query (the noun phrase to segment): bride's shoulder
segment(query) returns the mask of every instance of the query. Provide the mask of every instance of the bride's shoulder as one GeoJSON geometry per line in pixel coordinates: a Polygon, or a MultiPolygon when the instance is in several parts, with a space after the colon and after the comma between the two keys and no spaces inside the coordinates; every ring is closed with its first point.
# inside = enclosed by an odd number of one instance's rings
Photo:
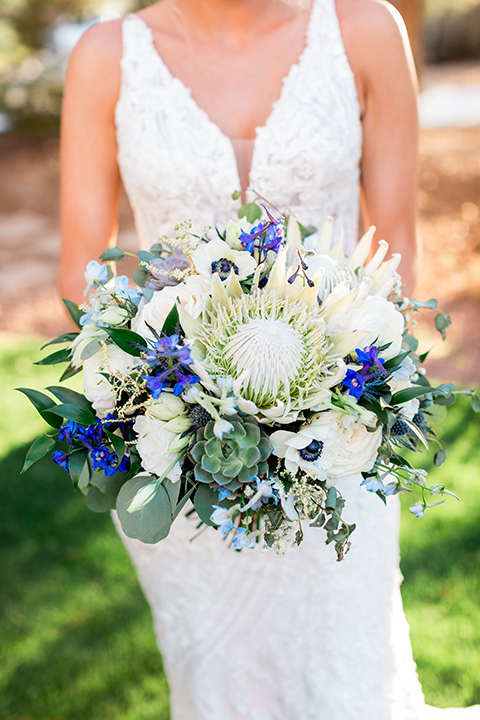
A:
{"type": "Polygon", "coordinates": [[[406,28],[400,13],[388,2],[381,0],[335,0],[337,13],[346,51],[352,68],[359,84],[364,86],[363,90],[376,85],[384,79],[387,84],[395,78],[412,76],[413,64],[406,28]]]}

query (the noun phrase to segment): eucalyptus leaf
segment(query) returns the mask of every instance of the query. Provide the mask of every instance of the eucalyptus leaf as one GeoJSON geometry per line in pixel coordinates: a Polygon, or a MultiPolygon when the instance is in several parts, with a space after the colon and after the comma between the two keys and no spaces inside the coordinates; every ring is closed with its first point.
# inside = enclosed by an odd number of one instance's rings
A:
{"type": "Polygon", "coordinates": [[[15,388],[20,392],[26,395],[35,408],[46,422],[54,428],[59,428],[62,424],[61,418],[60,418],[52,411],[55,406],[55,402],[50,397],[39,391],[27,388],[15,388]]]}
{"type": "MultiPolygon", "coordinates": [[[[99,351],[100,347],[99,343],[100,337],[95,337],[88,342],[82,349],[80,356],[80,360],[84,361],[96,354],[99,351]]],[[[103,339],[106,339],[108,336],[105,332],[103,339]]]]}
{"type": "Polygon", "coordinates": [[[108,248],[98,257],[102,262],[117,261],[123,261],[125,258],[125,254],[123,250],[116,246],[114,247],[108,248]]]}
{"type": "Polygon", "coordinates": [[[193,485],[185,494],[178,503],[173,513],[173,519],[176,519],[187,502],[191,497],[197,486],[193,485]]]}
{"type": "Polygon", "coordinates": [[[78,480],[77,486],[83,493],[87,489],[90,484],[91,470],[90,463],[86,461],[79,475],[78,480]]]}
{"type": "Polygon", "coordinates": [[[167,478],[162,481],[162,485],[165,489],[169,498],[170,503],[171,507],[172,517],[173,518],[177,505],[180,492],[181,484],[180,482],[173,483],[167,478]]]}
{"type": "Polygon", "coordinates": [[[146,281],[150,274],[145,270],[141,268],[137,268],[132,271],[131,277],[133,281],[140,287],[144,288],[146,281]]]}
{"type": "Polygon", "coordinates": [[[412,349],[415,353],[417,350],[419,345],[418,340],[414,337],[410,335],[406,335],[404,339],[405,341],[412,349]]]}
{"type": "Polygon", "coordinates": [[[410,303],[411,307],[415,310],[424,309],[434,309],[438,306],[438,301],[434,298],[427,301],[420,301],[413,298],[410,303]]]}
{"type": "Polygon", "coordinates": [[[49,453],[55,445],[55,440],[52,436],[44,435],[35,440],[30,447],[27,453],[21,473],[22,474],[32,466],[36,462],[49,453]]]}
{"type": "Polygon", "coordinates": [[[110,495],[102,493],[97,487],[90,487],[86,496],[86,503],[88,508],[95,513],[104,513],[116,508],[116,495],[110,495]]]}
{"type": "Polygon", "coordinates": [[[238,211],[238,217],[241,218],[245,217],[247,221],[252,224],[261,219],[262,215],[262,210],[255,202],[251,202],[242,206],[238,211]]]}
{"type": "Polygon", "coordinates": [[[103,493],[109,495],[117,495],[120,489],[125,482],[123,473],[117,473],[108,477],[102,470],[96,470],[91,473],[90,484],[96,487],[103,493]]]}
{"type": "Polygon", "coordinates": [[[62,418],[76,422],[83,426],[87,426],[92,425],[95,421],[95,416],[92,411],[84,407],[79,407],[72,403],[63,403],[54,407],[51,411],[62,418]]]}
{"type": "Polygon", "coordinates": [[[439,467],[440,466],[446,461],[447,456],[447,452],[446,450],[442,448],[435,454],[434,458],[434,462],[435,466],[439,467]]]}
{"type": "Polygon", "coordinates": [[[440,313],[435,316],[435,326],[437,330],[441,335],[443,340],[447,339],[446,338],[446,333],[445,331],[452,323],[450,316],[446,314],[440,313]]]}
{"type": "Polygon", "coordinates": [[[76,326],[81,329],[80,320],[84,313],[77,304],[69,300],[62,298],[62,302],[63,302],[66,308],[68,313],[76,326]]]}
{"type": "Polygon", "coordinates": [[[139,511],[129,513],[127,509],[138,492],[148,484],[152,483],[152,477],[147,475],[141,475],[126,481],[120,490],[117,498],[116,507],[121,525],[123,530],[128,537],[135,538],[145,543],[151,544],[159,542],[169,534],[172,522],[172,513],[168,493],[162,485],[158,485],[158,490],[152,500],[139,511]]]}
{"type": "Polygon", "coordinates": [[[337,495],[335,487],[330,487],[327,494],[326,507],[329,510],[334,510],[336,509],[337,501],[337,495]]]}
{"type": "Polygon", "coordinates": [[[154,258],[154,255],[150,252],[145,250],[141,250],[137,252],[137,255],[141,263],[143,263],[150,264],[154,258]]]}
{"type": "Polygon", "coordinates": [[[471,397],[471,406],[474,413],[479,413],[480,411],[480,397],[477,393],[473,393],[471,397]]]}
{"type": "Polygon", "coordinates": [[[212,522],[211,517],[214,510],[213,505],[224,507],[230,506],[226,500],[219,501],[219,493],[214,491],[208,484],[201,484],[196,491],[193,500],[194,507],[201,521],[211,527],[216,527],[215,523],[212,522]]]}

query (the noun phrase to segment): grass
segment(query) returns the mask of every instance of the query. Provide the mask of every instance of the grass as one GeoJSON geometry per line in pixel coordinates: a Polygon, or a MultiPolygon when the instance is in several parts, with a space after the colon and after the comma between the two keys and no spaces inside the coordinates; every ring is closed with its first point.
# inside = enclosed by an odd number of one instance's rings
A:
{"type": "MultiPolygon", "coordinates": [[[[16,386],[44,387],[57,381],[58,369],[32,367],[31,362],[39,356],[39,341],[1,336],[0,373],[7,383],[0,402],[0,570],[0,719],[9,720],[168,720],[168,688],[153,635],[150,613],[137,584],[134,571],[107,515],[96,516],[85,509],[82,497],[73,492],[66,474],[45,459],[23,476],[18,475],[29,442],[46,428],[26,399],[8,388],[16,386]]],[[[448,465],[434,471],[437,482],[447,481],[463,498],[462,504],[452,500],[422,520],[414,519],[406,509],[402,533],[402,569],[405,575],[404,601],[412,632],[412,643],[427,701],[440,706],[480,703],[478,680],[480,673],[480,580],[478,576],[480,537],[480,481],[478,441],[479,421],[463,402],[454,408],[445,425],[445,439],[451,447],[448,465]]]]}

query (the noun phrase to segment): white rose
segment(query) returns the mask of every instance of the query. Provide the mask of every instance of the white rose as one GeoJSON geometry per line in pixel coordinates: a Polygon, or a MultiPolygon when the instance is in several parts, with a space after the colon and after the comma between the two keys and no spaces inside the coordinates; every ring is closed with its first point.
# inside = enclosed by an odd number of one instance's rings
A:
{"type": "Polygon", "coordinates": [[[100,413],[106,413],[114,409],[115,397],[112,387],[106,378],[99,373],[117,372],[125,373],[136,363],[136,358],[126,353],[117,346],[113,344],[108,344],[105,351],[103,347],[89,358],[84,361],[83,368],[83,385],[86,398],[91,401],[95,410],[100,413]],[[107,362],[105,356],[105,352],[107,357],[107,362]]]}
{"type": "Polygon", "coordinates": [[[382,437],[380,428],[373,432],[368,432],[364,425],[347,415],[332,411],[328,411],[318,415],[309,425],[304,426],[296,433],[285,431],[277,431],[270,436],[274,454],[285,459],[286,468],[293,473],[300,469],[309,475],[335,483],[339,478],[352,476],[371,469],[375,461],[382,437]]]}
{"type": "Polygon", "coordinates": [[[359,307],[355,307],[344,313],[334,313],[327,322],[327,335],[332,338],[338,335],[359,331],[367,334],[362,340],[362,347],[371,345],[380,346],[391,343],[389,347],[380,353],[381,357],[387,360],[394,357],[400,353],[404,328],[404,317],[395,307],[392,303],[379,296],[367,296],[359,307]]]}
{"type": "Polygon", "coordinates": [[[152,332],[148,329],[147,324],[160,333],[164,323],[169,313],[178,299],[181,304],[193,318],[198,319],[203,311],[209,288],[209,284],[206,279],[196,275],[188,277],[186,281],[174,286],[167,286],[155,293],[150,301],[144,305],[132,322],[132,329],[139,334],[146,338],[153,338],[152,332]]]}
{"type": "MultiPolygon", "coordinates": [[[[170,445],[176,440],[177,435],[165,428],[165,423],[152,417],[142,416],[138,416],[135,421],[134,425],[134,429],[138,436],[136,446],[142,460],[142,465],[146,471],[161,477],[167,470],[174,461],[177,453],[173,452],[169,452],[170,445]]],[[[178,461],[166,476],[173,482],[179,482],[181,474],[181,466],[178,461]]]]}

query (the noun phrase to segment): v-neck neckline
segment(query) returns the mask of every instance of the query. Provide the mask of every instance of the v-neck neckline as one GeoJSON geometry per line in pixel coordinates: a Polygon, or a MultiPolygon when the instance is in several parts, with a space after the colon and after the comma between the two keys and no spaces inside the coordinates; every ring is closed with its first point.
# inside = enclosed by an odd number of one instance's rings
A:
{"type": "Polygon", "coordinates": [[[186,97],[198,115],[202,117],[206,123],[214,129],[228,150],[235,170],[236,189],[241,190],[243,196],[250,186],[250,181],[258,152],[259,136],[268,129],[285,97],[292,77],[302,66],[310,50],[312,30],[319,0],[312,0],[309,17],[304,35],[304,46],[297,60],[291,64],[289,70],[282,78],[280,94],[272,104],[269,112],[263,124],[254,128],[254,139],[230,138],[210,116],[206,110],[201,106],[193,96],[191,88],[182,81],[178,76],[174,75],[162,57],[156,45],[152,29],[145,20],[135,13],[134,17],[140,21],[147,31],[151,44],[151,48],[160,66],[170,81],[182,89],[186,97]],[[244,141],[251,140],[253,147],[250,166],[248,173],[249,183],[246,188],[242,187],[239,167],[234,144],[238,140],[244,141]]]}

